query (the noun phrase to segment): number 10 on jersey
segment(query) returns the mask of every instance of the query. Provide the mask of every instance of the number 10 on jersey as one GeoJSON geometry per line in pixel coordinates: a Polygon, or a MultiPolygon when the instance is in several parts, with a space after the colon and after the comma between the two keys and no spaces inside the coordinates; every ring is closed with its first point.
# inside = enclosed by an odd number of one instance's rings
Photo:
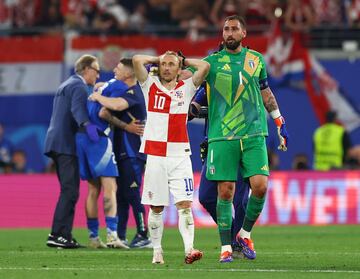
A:
{"type": "Polygon", "coordinates": [[[156,109],[160,110],[164,109],[166,98],[163,96],[155,95],[154,109],[156,109]]]}

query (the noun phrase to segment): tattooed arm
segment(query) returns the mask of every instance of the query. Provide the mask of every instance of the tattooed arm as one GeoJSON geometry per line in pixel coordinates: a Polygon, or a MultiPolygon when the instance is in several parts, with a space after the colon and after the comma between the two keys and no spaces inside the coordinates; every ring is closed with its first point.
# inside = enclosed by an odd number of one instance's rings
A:
{"type": "Polygon", "coordinates": [[[273,93],[270,88],[271,87],[268,87],[262,90],[261,89],[261,93],[264,105],[267,111],[271,114],[271,112],[278,110],[279,110],[279,108],[275,97],[273,93]]]}
{"type": "Polygon", "coordinates": [[[275,97],[273,93],[270,88],[271,87],[266,86],[266,88],[262,89],[261,92],[262,97],[264,105],[266,109],[274,120],[275,124],[277,127],[280,144],[278,147],[279,150],[286,151],[287,149],[288,141],[289,137],[287,132],[284,118],[282,117],[275,97]]]}

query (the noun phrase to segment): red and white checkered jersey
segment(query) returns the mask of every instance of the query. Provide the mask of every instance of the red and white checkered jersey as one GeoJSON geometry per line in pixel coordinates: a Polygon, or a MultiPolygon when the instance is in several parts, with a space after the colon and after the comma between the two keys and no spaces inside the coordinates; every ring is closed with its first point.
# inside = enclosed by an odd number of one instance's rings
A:
{"type": "Polygon", "coordinates": [[[191,155],[191,151],[187,131],[187,125],[188,109],[191,101],[197,89],[194,84],[192,78],[178,81],[177,85],[173,89],[169,90],[162,85],[157,76],[148,75],[147,79],[141,86],[145,100],[147,112],[147,119],[144,131],[140,152],[156,156],[178,156],[191,155]]]}

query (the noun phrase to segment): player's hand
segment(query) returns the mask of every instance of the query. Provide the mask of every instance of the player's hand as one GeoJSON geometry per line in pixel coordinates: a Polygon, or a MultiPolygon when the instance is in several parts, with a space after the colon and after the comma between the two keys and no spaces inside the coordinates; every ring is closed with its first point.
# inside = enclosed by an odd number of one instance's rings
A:
{"type": "Polygon", "coordinates": [[[182,68],[186,67],[185,66],[185,62],[186,58],[184,54],[180,51],[178,51],[177,54],[181,61],[182,68]]]}
{"type": "Polygon", "coordinates": [[[100,95],[101,97],[101,92],[97,91],[95,92],[93,92],[88,98],[89,100],[94,101],[98,101],[99,97],[100,95]]]}
{"type": "Polygon", "coordinates": [[[98,131],[98,127],[94,124],[90,122],[84,124],[85,128],[85,129],[88,136],[90,140],[94,142],[98,142],[100,138],[99,135],[98,131]]]}
{"type": "Polygon", "coordinates": [[[99,90],[99,88],[105,84],[105,82],[97,82],[94,86],[94,90],[95,92],[99,90]]]}
{"type": "Polygon", "coordinates": [[[289,136],[286,128],[285,119],[281,116],[275,119],[274,120],[275,124],[277,127],[277,131],[280,143],[278,147],[278,149],[283,151],[287,151],[289,136]]]}
{"type": "Polygon", "coordinates": [[[144,132],[144,129],[145,125],[139,120],[134,120],[136,121],[132,121],[124,127],[124,130],[130,133],[136,134],[137,135],[142,136],[144,132]]]}
{"type": "Polygon", "coordinates": [[[204,163],[207,157],[208,147],[208,141],[206,138],[200,145],[200,155],[202,163],[204,163]]]}

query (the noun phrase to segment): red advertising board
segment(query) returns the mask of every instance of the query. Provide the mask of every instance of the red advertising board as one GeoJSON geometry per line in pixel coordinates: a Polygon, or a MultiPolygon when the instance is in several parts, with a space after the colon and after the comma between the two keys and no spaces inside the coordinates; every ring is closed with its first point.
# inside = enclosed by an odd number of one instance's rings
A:
{"type": "MultiPolygon", "coordinates": [[[[339,171],[337,172],[272,172],[266,202],[263,211],[258,221],[259,225],[316,225],[339,224],[360,224],[360,173],[355,171],[339,171]]],[[[56,176],[52,175],[0,175],[0,228],[35,227],[50,227],[53,213],[58,196],[59,188],[56,176]]],[[[193,213],[197,226],[214,226],[213,221],[199,203],[198,198],[199,173],[195,177],[195,194],[193,208],[193,213]]],[[[84,212],[85,199],[87,192],[86,184],[82,182],[80,198],[76,208],[75,227],[86,227],[86,222],[84,212]]],[[[171,206],[166,209],[164,216],[166,225],[177,226],[177,214],[175,206],[171,206]]],[[[129,225],[134,226],[134,219],[130,217],[129,225]]],[[[103,215],[100,213],[100,223],[104,225],[103,215]]]]}

